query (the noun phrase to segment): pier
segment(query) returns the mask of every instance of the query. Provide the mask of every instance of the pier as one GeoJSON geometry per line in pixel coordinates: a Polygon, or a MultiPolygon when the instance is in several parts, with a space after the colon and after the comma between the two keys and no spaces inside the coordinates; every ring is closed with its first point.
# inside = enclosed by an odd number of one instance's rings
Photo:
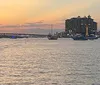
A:
{"type": "Polygon", "coordinates": [[[39,34],[31,34],[19,33],[0,33],[0,38],[12,38],[10,37],[15,36],[17,38],[43,38],[47,37],[47,35],[39,34]]]}

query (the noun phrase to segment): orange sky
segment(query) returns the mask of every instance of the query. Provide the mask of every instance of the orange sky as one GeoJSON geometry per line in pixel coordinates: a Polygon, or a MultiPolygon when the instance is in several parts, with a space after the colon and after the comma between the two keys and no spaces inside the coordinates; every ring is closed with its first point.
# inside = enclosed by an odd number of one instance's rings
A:
{"type": "MultiPolygon", "coordinates": [[[[62,29],[64,29],[64,20],[68,18],[75,17],[77,17],[79,15],[83,17],[84,16],[86,16],[91,15],[95,20],[96,21],[99,23],[100,21],[100,11],[99,13],[100,4],[99,6],[100,0],[0,0],[0,24],[3,25],[3,29],[1,25],[1,27],[0,31],[1,30],[8,31],[13,30],[11,31],[16,30],[21,30],[16,27],[13,27],[13,29],[9,26],[7,29],[7,25],[24,25],[26,23],[32,23],[41,22],[45,24],[43,25],[47,24],[58,24],[56,25],[55,26],[55,28],[59,27],[59,25],[61,26],[62,24],[62,29]],[[61,23],[59,24],[56,23],[61,23]]],[[[28,29],[27,27],[24,29],[28,29]]],[[[98,27],[100,27],[99,24],[98,27]]],[[[33,27],[34,29],[34,26],[33,27]]]]}

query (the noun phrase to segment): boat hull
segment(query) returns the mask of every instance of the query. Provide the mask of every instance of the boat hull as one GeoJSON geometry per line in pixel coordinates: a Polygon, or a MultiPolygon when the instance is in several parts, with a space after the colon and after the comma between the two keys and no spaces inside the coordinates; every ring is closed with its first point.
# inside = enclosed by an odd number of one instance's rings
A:
{"type": "Polygon", "coordinates": [[[75,40],[88,40],[88,38],[84,36],[73,36],[72,39],[75,40]]]}
{"type": "Polygon", "coordinates": [[[49,40],[57,40],[58,38],[59,37],[55,37],[51,36],[53,37],[48,37],[49,40]]]}
{"type": "Polygon", "coordinates": [[[89,40],[86,38],[73,38],[73,40],[89,40]]]}
{"type": "Polygon", "coordinates": [[[47,36],[49,40],[57,40],[58,38],[58,36],[56,35],[49,35],[47,36]]]}
{"type": "Polygon", "coordinates": [[[94,40],[99,38],[97,36],[93,36],[91,37],[86,37],[90,40],[94,40]]]}

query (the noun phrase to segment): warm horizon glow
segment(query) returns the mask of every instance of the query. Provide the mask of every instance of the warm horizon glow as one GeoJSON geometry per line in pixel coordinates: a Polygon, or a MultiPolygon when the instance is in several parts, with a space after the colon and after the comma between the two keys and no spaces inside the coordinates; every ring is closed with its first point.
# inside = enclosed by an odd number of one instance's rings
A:
{"type": "Polygon", "coordinates": [[[60,28],[64,29],[64,20],[73,17],[82,16],[82,17],[86,16],[91,15],[96,22],[98,22],[98,28],[100,28],[100,11],[99,13],[100,4],[99,6],[100,0],[83,0],[85,1],[77,0],[0,0],[0,23],[1,25],[0,30],[3,31],[10,31],[24,29],[22,30],[27,29],[27,31],[29,27],[21,28],[14,25],[24,25],[26,23],[34,23],[33,28],[37,27],[35,26],[34,26],[37,21],[39,25],[38,27],[41,26],[41,23],[43,23],[42,27],[46,28],[45,24],[57,24],[54,28],[60,28]],[[13,25],[16,27],[10,26],[8,25],[13,25]],[[56,23],[60,23],[58,24],[56,23]],[[2,26],[3,24],[3,28],[2,26]],[[10,27],[7,27],[8,26],[10,27]]]}

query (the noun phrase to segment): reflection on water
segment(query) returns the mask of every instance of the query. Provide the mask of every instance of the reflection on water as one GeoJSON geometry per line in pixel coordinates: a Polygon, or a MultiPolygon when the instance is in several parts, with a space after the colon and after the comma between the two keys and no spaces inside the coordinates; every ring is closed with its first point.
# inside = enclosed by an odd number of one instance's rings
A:
{"type": "Polygon", "coordinates": [[[99,43],[100,45],[100,39],[91,41],[74,41],[71,39],[61,39],[53,41],[50,41],[46,39],[35,39],[31,38],[29,39],[0,39],[0,85],[91,85],[94,83],[99,83],[100,85],[100,48],[99,43]]]}

